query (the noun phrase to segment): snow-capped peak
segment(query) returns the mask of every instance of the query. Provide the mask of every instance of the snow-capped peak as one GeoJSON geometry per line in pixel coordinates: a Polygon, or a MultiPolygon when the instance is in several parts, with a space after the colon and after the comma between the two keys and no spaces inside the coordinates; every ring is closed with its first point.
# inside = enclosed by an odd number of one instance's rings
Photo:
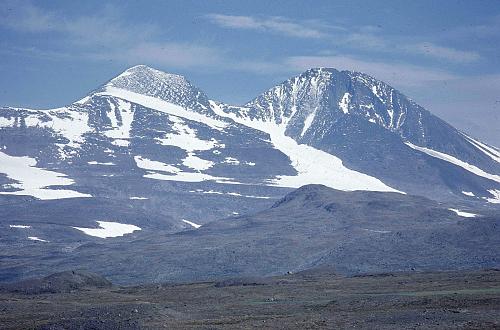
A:
{"type": "Polygon", "coordinates": [[[192,87],[184,76],[175,74],[168,73],[155,69],[145,65],[137,65],[129,68],[119,75],[111,80],[109,82],[106,86],[111,86],[126,89],[128,88],[133,89],[144,89],[151,86],[149,85],[153,82],[162,83],[162,84],[186,88],[192,87]]]}
{"type": "Polygon", "coordinates": [[[208,99],[206,95],[183,76],[165,72],[143,65],[136,65],[126,70],[122,73],[105,84],[99,92],[117,89],[123,90],[146,96],[153,97],[198,112],[204,113],[210,110],[208,99]]]}
{"type": "MultiPolygon", "coordinates": [[[[225,110],[235,113],[238,117],[265,122],[287,127],[287,133],[303,137],[316,131],[328,129],[325,125],[333,125],[341,118],[354,117],[358,120],[378,125],[390,131],[398,131],[403,137],[405,133],[403,127],[408,116],[408,108],[413,110],[412,117],[420,118],[425,110],[387,84],[364,73],[349,71],[340,71],[333,68],[312,68],[273,87],[241,107],[226,108],[225,110]]],[[[420,136],[424,135],[422,124],[418,122],[415,130],[419,131],[420,136]]]]}

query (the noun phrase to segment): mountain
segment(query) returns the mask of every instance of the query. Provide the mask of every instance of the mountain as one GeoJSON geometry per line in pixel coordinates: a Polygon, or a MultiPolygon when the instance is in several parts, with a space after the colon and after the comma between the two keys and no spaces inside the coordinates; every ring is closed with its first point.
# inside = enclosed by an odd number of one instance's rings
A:
{"type": "MultiPolygon", "coordinates": [[[[78,258],[88,244],[107,246],[141,240],[143,251],[151,251],[157,238],[215,223],[223,219],[267,209],[286,194],[304,185],[317,184],[348,192],[365,191],[385,192],[397,199],[405,194],[424,196],[458,210],[469,209],[479,213],[497,211],[500,200],[500,151],[461,132],[427,111],[390,86],[364,74],[323,68],[309,70],[276,86],[244,105],[236,106],[213,100],[183,76],[165,73],[143,65],[131,68],[96,89],[80,100],[61,108],[44,110],[5,107],[0,109],[0,227],[0,247],[12,261],[18,259],[31,263],[35,257],[51,256],[55,259],[78,258]]],[[[10,279],[30,271],[15,263],[3,266],[1,278],[10,279]]],[[[120,245],[125,256],[136,253],[126,246],[120,245]]]]}
{"type": "Polygon", "coordinates": [[[21,257],[4,258],[0,273],[0,278],[9,279],[37,276],[65,269],[84,268],[94,272],[99,271],[114,283],[127,284],[150,282],[176,282],[210,280],[226,278],[276,275],[322,267],[333,269],[339,274],[349,275],[407,271],[428,271],[458,269],[478,269],[497,268],[500,264],[497,251],[500,246],[500,218],[498,212],[483,210],[479,213],[451,210],[446,205],[421,197],[390,192],[344,191],[335,190],[322,185],[306,185],[288,194],[265,210],[246,215],[232,217],[211,222],[197,229],[170,234],[162,230],[135,236],[131,234],[109,243],[97,239],[92,243],[83,244],[70,251],[64,250],[68,243],[54,242],[56,248],[46,257],[49,244],[40,244],[24,249],[23,254],[32,257],[28,267],[21,257]]]}
{"type": "Polygon", "coordinates": [[[309,70],[272,88],[242,107],[222,106],[223,112],[236,121],[264,131],[289,137],[301,145],[307,145],[339,157],[347,168],[378,178],[388,185],[404,192],[427,196],[440,200],[447,199],[450,193],[472,197],[481,197],[492,202],[498,198],[500,178],[500,150],[471,138],[432,114],[390,86],[365,74],[354,72],[320,68],[309,70]]]}

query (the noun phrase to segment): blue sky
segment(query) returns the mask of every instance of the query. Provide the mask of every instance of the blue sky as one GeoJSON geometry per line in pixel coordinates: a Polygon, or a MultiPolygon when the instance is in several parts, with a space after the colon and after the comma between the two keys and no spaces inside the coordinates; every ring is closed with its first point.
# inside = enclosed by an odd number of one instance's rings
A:
{"type": "Polygon", "coordinates": [[[183,74],[212,98],[231,103],[244,103],[274,85],[311,67],[324,66],[365,72],[392,85],[434,113],[461,129],[496,146],[500,146],[500,1],[492,1],[217,1],[19,1],[2,0],[0,6],[0,104],[38,108],[58,107],[78,99],[127,68],[137,64],[146,64],[164,71],[183,74]]]}

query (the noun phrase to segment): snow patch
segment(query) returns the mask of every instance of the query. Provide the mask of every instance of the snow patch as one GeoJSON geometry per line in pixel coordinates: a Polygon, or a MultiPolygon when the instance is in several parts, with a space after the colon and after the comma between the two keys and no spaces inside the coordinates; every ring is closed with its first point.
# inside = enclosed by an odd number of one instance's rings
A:
{"type": "Polygon", "coordinates": [[[95,228],[73,227],[73,228],[81,231],[88,235],[101,238],[107,238],[123,236],[123,235],[131,233],[135,231],[141,230],[141,228],[134,225],[118,223],[119,222],[95,221],[99,224],[99,228],[95,228]]]}
{"type": "Polygon", "coordinates": [[[500,151],[483,143],[472,138],[462,133],[463,136],[473,145],[479,150],[495,161],[500,163],[500,151]]]}
{"type": "Polygon", "coordinates": [[[240,165],[240,161],[238,159],[231,157],[226,157],[222,163],[225,163],[231,165],[240,165]]]}
{"type": "MultiPolygon", "coordinates": [[[[302,138],[310,127],[315,118],[316,114],[318,108],[316,107],[314,111],[310,114],[308,115],[304,121],[304,125],[300,135],[301,135],[302,138]]],[[[339,105],[340,107],[340,104],[339,105]]]]}
{"type": "Polygon", "coordinates": [[[102,165],[106,166],[117,165],[111,162],[100,162],[94,161],[90,161],[88,162],[87,163],[87,164],[92,165],[102,165]]]}
{"type": "Polygon", "coordinates": [[[383,103],[385,103],[382,97],[382,95],[379,91],[377,87],[378,86],[373,85],[371,89],[372,89],[372,93],[383,103]]]}
{"type": "Polygon", "coordinates": [[[82,105],[89,101],[91,99],[90,96],[85,96],[85,97],[73,103],[73,104],[82,105]]]}
{"type": "Polygon", "coordinates": [[[458,209],[449,208],[449,210],[454,212],[455,213],[459,216],[464,217],[469,217],[467,218],[479,216],[476,214],[472,213],[458,210],[458,209]]]}
{"type": "Polygon", "coordinates": [[[156,138],[162,145],[175,146],[187,151],[187,156],[183,161],[184,165],[198,171],[206,170],[214,165],[214,163],[196,156],[195,151],[204,151],[212,149],[216,147],[224,147],[224,145],[219,143],[216,139],[204,140],[198,138],[195,130],[189,127],[181,118],[174,116],[169,116],[170,121],[174,123],[172,127],[176,132],[176,134],[166,134],[165,138],[156,138]]]}
{"type": "Polygon", "coordinates": [[[197,224],[188,220],[182,219],[183,222],[188,224],[194,228],[197,229],[201,227],[202,225],[197,224]]]}
{"type": "Polygon", "coordinates": [[[42,111],[29,110],[29,115],[24,120],[27,127],[38,127],[52,129],[53,131],[69,140],[69,142],[65,144],[58,144],[61,157],[64,159],[75,154],[75,152],[69,152],[64,149],[65,145],[78,150],[85,141],[84,134],[91,132],[93,131],[88,124],[88,113],[84,111],[79,111],[74,109],[70,110],[64,107],[41,112],[42,111]]]}
{"type": "Polygon", "coordinates": [[[240,117],[237,114],[224,112],[220,106],[214,106],[215,102],[211,102],[213,110],[219,115],[229,118],[238,123],[246,126],[266,133],[270,135],[271,141],[275,147],[289,157],[292,165],[296,170],[298,174],[291,176],[279,176],[269,182],[269,184],[284,187],[288,187],[297,188],[307,184],[323,184],[332,188],[346,191],[359,190],[402,192],[388,186],[378,179],[362,173],[346,168],[338,157],[306,145],[299,144],[293,139],[285,135],[287,122],[284,118],[280,124],[272,122],[240,117]]]}
{"type": "Polygon", "coordinates": [[[361,228],[363,230],[371,232],[384,234],[389,233],[391,233],[391,231],[383,230],[375,230],[371,229],[361,228]]]}
{"type": "Polygon", "coordinates": [[[46,242],[48,243],[50,241],[42,239],[41,239],[35,236],[28,236],[28,239],[35,241],[46,242]]]}
{"type": "Polygon", "coordinates": [[[15,123],[15,118],[11,118],[9,119],[4,117],[0,117],[0,127],[13,127],[15,123]]]}
{"type": "Polygon", "coordinates": [[[71,190],[54,190],[47,188],[50,186],[64,186],[74,184],[74,180],[67,178],[65,174],[47,170],[36,167],[37,163],[35,159],[26,156],[22,157],[18,157],[10,156],[4,153],[0,152],[0,172],[6,174],[9,178],[18,182],[10,185],[3,185],[10,187],[15,188],[20,190],[14,191],[0,192],[0,194],[17,195],[27,195],[44,200],[83,197],[93,197],[90,195],[71,190]]]}
{"type": "Polygon", "coordinates": [[[169,116],[169,120],[173,122],[172,128],[176,131],[176,134],[171,134],[173,133],[166,134],[165,138],[156,138],[162,145],[175,146],[185,150],[189,152],[210,150],[216,147],[225,147],[218,142],[218,141],[214,139],[208,140],[203,140],[198,138],[195,130],[189,127],[181,118],[174,116],[169,116]]]}
{"type": "Polygon", "coordinates": [[[138,167],[143,169],[155,171],[159,171],[171,173],[178,173],[182,170],[172,165],[169,165],[158,161],[154,161],[140,156],[134,156],[134,159],[138,167]]]}
{"type": "Polygon", "coordinates": [[[207,191],[203,191],[202,189],[198,189],[195,191],[189,191],[192,192],[200,192],[204,194],[208,194],[227,195],[241,197],[251,198],[262,199],[269,199],[272,197],[265,196],[245,195],[235,192],[223,192],[211,190],[207,191]]]}
{"type": "Polygon", "coordinates": [[[349,112],[349,106],[351,98],[351,94],[349,93],[345,93],[342,98],[338,105],[341,110],[342,110],[344,114],[348,114],[349,112]]]}
{"type": "Polygon", "coordinates": [[[121,99],[117,99],[118,105],[116,110],[114,106],[110,101],[110,110],[109,117],[111,121],[112,125],[111,129],[104,132],[105,135],[110,138],[114,140],[111,142],[115,145],[123,147],[128,147],[129,145],[130,133],[132,126],[134,116],[134,112],[131,104],[121,99]],[[118,111],[121,118],[121,122],[116,116],[115,111],[118,111]]]}
{"type": "Polygon", "coordinates": [[[134,159],[138,167],[150,171],[142,177],[158,180],[189,182],[199,182],[211,180],[220,183],[240,184],[237,182],[231,181],[231,179],[222,177],[216,177],[206,174],[198,172],[185,172],[175,166],[166,164],[160,162],[147,159],[140,156],[134,156],[134,159]]]}
{"type": "Polygon", "coordinates": [[[480,176],[496,182],[500,183],[500,176],[488,173],[479,168],[475,166],[458,159],[450,155],[430,149],[424,147],[416,146],[409,142],[405,142],[406,145],[415,150],[417,150],[433,157],[443,160],[460,167],[478,176],[480,176]]]}
{"type": "Polygon", "coordinates": [[[198,171],[202,171],[206,170],[210,168],[214,165],[214,162],[200,158],[193,153],[188,153],[187,157],[183,159],[182,163],[186,166],[198,171]]]}
{"type": "Polygon", "coordinates": [[[500,204],[500,190],[499,190],[492,189],[487,191],[494,197],[492,198],[483,197],[483,199],[484,199],[491,203],[496,204],[500,204]]]}
{"type": "Polygon", "coordinates": [[[225,194],[234,196],[250,198],[263,199],[269,199],[272,197],[265,196],[261,196],[247,195],[243,195],[239,193],[233,192],[229,192],[225,194]]]}
{"type": "Polygon", "coordinates": [[[107,95],[112,96],[126,100],[130,102],[135,103],[154,110],[172,115],[201,123],[210,126],[210,127],[218,130],[222,130],[227,127],[228,123],[218,120],[196,112],[188,110],[182,107],[160,99],[155,97],[140,94],[111,86],[106,86],[105,91],[94,95],[107,95]]]}

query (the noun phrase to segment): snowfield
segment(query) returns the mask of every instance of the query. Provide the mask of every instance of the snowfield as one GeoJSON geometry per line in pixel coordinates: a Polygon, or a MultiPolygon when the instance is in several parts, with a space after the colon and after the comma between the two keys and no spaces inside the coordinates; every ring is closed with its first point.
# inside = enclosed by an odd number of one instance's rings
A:
{"type": "Polygon", "coordinates": [[[299,144],[293,139],[285,135],[286,124],[286,118],[282,118],[282,124],[277,124],[272,122],[240,117],[233,113],[227,113],[223,111],[222,107],[213,101],[211,101],[212,108],[217,115],[229,118],[240,124],[269,134],[271,141],[275,148],[279,150],[289,157],[292,165],[296,170],[298,174],[291,176],[279,176],[269,182],[269,184],[284,187],[297,188],[307,184],[323,184],[332,188],[347,191],[360,190],[383,191],[404,193],[386,185],[378,179],[362,173],[346,168],[338,157],[306,145],[299,144]]]}
{"type": "Polygon", "coordinates": [[[478,215],[473,213],[462,211],[453,208],[449,208],[449,210],[453,212],[459,216],[464,217],[472,218],[473,217],[477,217],[478,215]]]}
{"type": "Polygon", "coordinates": [[[88,235],[101,238],[110,238],[122,236],[133,232],[141,230],[141,228],[137,226],[128,224],[124,224],[116,222],[97,221],[99,228],[95,228],[73,227],[73,228],[81,231],[88,235]]]}
{"type": "Polygon", "coordinates": [[[200,228],[202,226],[200,225],[195,223],[188,220],[182,219],[183,222],[190,225],[191,226],[196,229],[200,228]]]}
{"type": "Polygon", "coordinates": [[[409,142],[405,142],[406,145],[415,150],[419,151],[436,158],[443,160],[460,167],[478,176],[480,176],[496,182],[500,184],[500,176],[488,173],[477,167],[454,157],[445,153],[433,150],[428,148],[417,146],[409,142]]]}
{"type": "Polygon", "coordinates": [[[71,185],[75,182],[71,179],[67,178],[65,174],[47,170],[36,167],[37,163],[36,159],[25,156],[21,157],[10,156],[0,151],[0,173],[6,174],[9,178],[18,182],[9,186],[19,190],[15,191],[6,191],[0,192],[0,194],[17,195],[27,195],[44,200],[83,197],[93,197],[90,195],[71,190],[55,190],[47,188],[50,186],[66,186],[71,185]]]}

